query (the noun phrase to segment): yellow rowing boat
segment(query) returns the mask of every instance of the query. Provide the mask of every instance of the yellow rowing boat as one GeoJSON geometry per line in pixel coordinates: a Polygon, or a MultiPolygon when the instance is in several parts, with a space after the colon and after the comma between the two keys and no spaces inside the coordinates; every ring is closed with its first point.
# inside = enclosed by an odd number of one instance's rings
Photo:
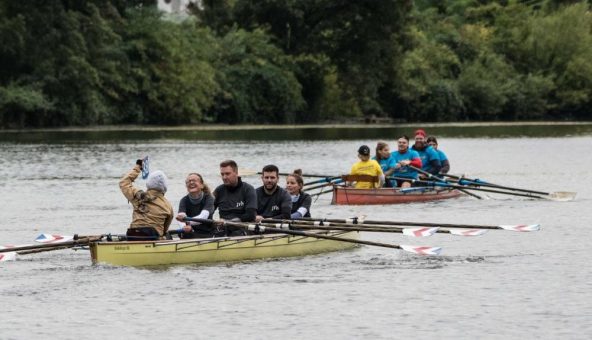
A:
{"type": "MultiPolygon", "coordinates": [[[[94,242],[90,244],[91,253],[93,264],[103,263],[127,266],[144,266],[203,263],[225,262],[272,258],[301,256],[354,248],[359,245],[353,243],[309,237],[280,234],[265,234],[248,236],[181,240],[141,241],[128,241],[122,242],[104,241],[94,242]]],[[[360,232],[354,231],[318,231],[314,233],[357,240],[360,232]]]]}

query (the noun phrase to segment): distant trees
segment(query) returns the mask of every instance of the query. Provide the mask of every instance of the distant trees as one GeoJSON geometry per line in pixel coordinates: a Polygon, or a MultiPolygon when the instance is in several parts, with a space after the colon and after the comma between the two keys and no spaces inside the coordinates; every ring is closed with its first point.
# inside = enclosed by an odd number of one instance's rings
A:
{"type": "Polygon", "coordinates": [[[106,124],[273,123],[299,123],[324,121],[375,114],[411,121],[436,121],[558,119],[592,119],[592,16],[586,1],[472,1],[328,0],[306,1],[293,0],[255,1],[206,0],[192,6],[190,19],[179,21],[163,16],[150,0],[26,1],[0,0],[0,117],[0,127],[33,127],[106,124]]]}

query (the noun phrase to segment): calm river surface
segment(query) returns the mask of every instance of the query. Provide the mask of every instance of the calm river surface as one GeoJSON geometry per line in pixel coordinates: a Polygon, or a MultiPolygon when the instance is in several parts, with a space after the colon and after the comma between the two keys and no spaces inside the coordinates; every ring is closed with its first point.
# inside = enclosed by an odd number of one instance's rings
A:
{"type": "MultiPolygon", "coordinates": [[[[342,218],[366,214],[369,219],[456,223],[500,224],[541,223],[542,231],[532,233],[492,231],[480,237],[454,237],[443,233],[424,239],[409,239],[399,234],[361,234],[364,239],[383,242],[443,246],[441,257],[420,257],[385,248],[364,246],[354,250],[299,258],[224,264],[139,268],[92,266],[88,251],[63,250],[22,256],[16,261],[0,263],[0,339],[206,339],[210,338],[239,339],[352,339],[434,338],[455,339],[590,339],[592,335],[592,236],[592,181],[590,176],[592,133],[589,128],[574,135],[534,134],[534,138],[513,133],[511,137],[463,137],[472,133],[444,134],[439,144],[451,159],[452,173],[464,173],[496,183],[545,191],[578,191],[574,202],[533,201],[512,196],[492,196],[483,200],[467,197],[428,204],[377,206],[330,206],[330,195],[321,196],[313,205],[313,216],[342,218]]],[[[152,156],[151,170],[161,169],[170,177],[168,197],[175,208],[184,193],[184,175],[198,170],[212,187],[219,184],[218,164],[222,159],[234,158],[242,168],[257,169],[274,162],[284,173],[299,167],[309,173],[333,175],[347,172],[356,158],[356,149],[362,144],[375,145],[377,138],[350,138],[330,140],[307,138],[240,141],[164,138],[126,140],[122,135],[103,140],[12,141],[4,134],[0,147],[0,245],[30,243],[40,233],[80,234],[123,233],[131,217],[131,208],[119,191],[118,180],[143,154],[152,156]]],[[[259,187],[259,177],[250,175],[243,179],[259,187]]],[[[378,136],[396,147],[395,136],[378,136]]]]}

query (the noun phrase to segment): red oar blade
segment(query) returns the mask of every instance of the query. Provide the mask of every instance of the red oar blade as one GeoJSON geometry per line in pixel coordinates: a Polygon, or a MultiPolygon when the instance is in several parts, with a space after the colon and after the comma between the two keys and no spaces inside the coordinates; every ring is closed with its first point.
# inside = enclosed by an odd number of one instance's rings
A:
{"type": "Polygon", "coordinates": [[[484,234],[488,231],[485,229],[451,229],[447,231],[452,235],[463,236],[479,236],[484,234]]]}
{"type": "Polygon", "coordinates": [[[526,232],[539,231],[540,229],[540,224],[532,224],[528,225],[500,225],[499,227],[503,229],[508,230],[522,232],[526,232]]]}
{"type": "Polygon", "coordinates": [[[4,253],[0,253],[0,262],[4,262],[17,260],[16,259],[16,252],[6,252],[4,253]]]}
{"type": "Polygon", "coordinates": [[[409,245],[402,245],[399,247],[404,250],[413,253],[421,255],[440,255],[442,248],[440,247],[417,246],[409,245]]]}
{"type": "Polygon", "coordinates": [[[403,234],[407,236],[416,237],[427,237],[431,236],[438,231],[439,227],[420,227],[416,228],[404,228],[403,230],[403,234]]]}
{"type": "Polygon", "coordinates": [[[56,243],[69,241],[73,240],[73,236],[65,236],[53,234],[47,234],[43,233],[45,234],[40,234],[35,240],[36,242],[43,243],[56,243]]]}

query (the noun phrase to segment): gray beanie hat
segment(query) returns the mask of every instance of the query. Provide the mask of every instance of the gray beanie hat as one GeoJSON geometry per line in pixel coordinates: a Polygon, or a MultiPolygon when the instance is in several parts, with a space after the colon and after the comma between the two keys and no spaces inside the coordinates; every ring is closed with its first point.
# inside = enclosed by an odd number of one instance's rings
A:
{"type": "Polygon", "coordinates": [[[152,189],[157,190],[163,193],[166,193],[167,189],[167,178],[163,171],[157,170],[158,171],[151,172],[146,180],[146,185],[147,189],[152,189]]]}

